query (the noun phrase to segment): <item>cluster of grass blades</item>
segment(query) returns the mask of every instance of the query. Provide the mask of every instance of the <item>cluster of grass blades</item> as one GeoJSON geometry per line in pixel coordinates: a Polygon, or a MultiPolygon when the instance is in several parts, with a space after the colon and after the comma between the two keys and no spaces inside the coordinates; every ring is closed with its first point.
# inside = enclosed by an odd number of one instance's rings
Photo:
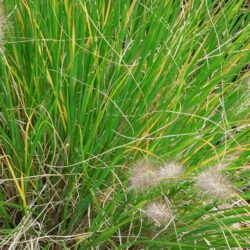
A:
{"type": "Polygon", "coordinates": [[[250,44],[248,40],[250,33],[248,2],[244,0],[74,0],[6,0],[1,2],[0,21],[5,20],[5,35],[1,36],[0,73],[0,249],[247,249],[249,245],[250,196],[249,187],[249,133],[248,122],[250,44]],[[177,182],[161,185],[147,192],[137,193],[128,190],[129,171],[133,162],[145,156],[160,160],[176,160],[184,166],[184,174],[177,182]],[[236,190],[234,197],[226,202],[202,199],[194,189],[193,180],[201,171],[214,166],[221,166],[222,170],[231,180],[236,190]],[[166,197],[173,204],[176,215],[172,223],[166,227],[156,226],[145,218],[142,207],[158,197],[166,197]]]}

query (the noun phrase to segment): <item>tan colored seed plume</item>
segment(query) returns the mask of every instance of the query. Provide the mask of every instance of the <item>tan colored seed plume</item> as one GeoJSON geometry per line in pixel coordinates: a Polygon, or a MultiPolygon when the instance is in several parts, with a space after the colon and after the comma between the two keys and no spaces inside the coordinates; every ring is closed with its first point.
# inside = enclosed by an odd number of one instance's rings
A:
{"type": "Polygon", "coordinates": [[[147,189],[157,184],[158,183],[157,170],[157,163],[152,160],[145,158],[147,159],[143,159],[136,162],[133,167],[131,173],[129,185],[129,188],[132,189],[140,191],[147,189]]]}
{"type": "Polygon", "coordinates": [[[149,160],[148,158],[137,161],[132,168],[129,185],[129,189],[140,191],[146,190],[155,186],[156,186],[165,181],[169,181],[167,180],[179,177],[183,172],[183,167],[179,164],[172,162],[163,164],[163,165],[150,159],[149,160]]]}
{"type": "Polygon", "coordinates": [[[0,1],[0,48],[2,47],[5,30],[6,24],[6,18],[4,8],[2,3],[0,1]]]}
{"type": "Polygon", "coordinates": [[[148,218],[156,224],[160,226],[169,225],[167,224],[171,223],[174,218],[171,208],[170,202],[166,202],[162,203],[158,202],[153,202],[146,206],[144,212],[148,218]]]}
{"type": "Polygon", "coordinates": [[[180,177],[183,174],[184,170],[182,166],[182,165],[179,164],[174,162],[168,162],[170,163],[165,163],[160,169],[158,173],[160,179],[161,177],[162,181],[164,179],[168,179],[180,177]]]}
{"type": "Polygon", "coordinates": [[[207,195],[211,198],[218,199],[226,199],[232,197],[234,193],[232,186],[227,178],[224,176],[222,174],[218,169],[214,169],[210,168],[199,175],[196,179],[196,184],[195,184],[197,188],[203,195],[207,195]]]}

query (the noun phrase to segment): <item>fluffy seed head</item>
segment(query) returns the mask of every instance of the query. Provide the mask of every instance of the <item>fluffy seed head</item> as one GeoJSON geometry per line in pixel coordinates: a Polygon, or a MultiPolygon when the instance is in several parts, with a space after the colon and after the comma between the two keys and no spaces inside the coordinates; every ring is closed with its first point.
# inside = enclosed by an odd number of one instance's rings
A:
{"type": "Polygon", "coordinates": [[[176,178],[182,175],[184,171],[183,166],[179,164],[174,162],[171,162],[167,163],[161,167],[158,173],[159,177],[159,178],[164,179],[172,178],[176,178]]]}
{"type": "Polygon", "coordinates": [[[218,170],[214,169],[209,169],[199,175],[196,179],[196,187],[204,194],[216,199],[225,199],[230,197],[234,194],[233,189],[230,183],[218,170]]]}
{"type": "Polygon", "coordinates": [[[2,42],[2,40],[4,36],[4,34],[6,23],[6,18],[4,9],[2,4],[0,2],[0,45],[2,42]]]}
{"type": "Polygon", "coordinates": [[[160,202],[153,202],[146,206],[144,211],[147,217],[151,220],[158,225],[166,225],[172,221],[174,217],[173,218],[173,213],[170,206],[170,202],[158,203],[160,202]]]}
{"type": "Polygon", "coordinates": [[[163,164],[165,165],[160,165],[160,163],[154,161],[146,158],[138,161],[133,166],[130,178],[130,189],[141,191],[148,189],[154,186],[156,186],[162,182],[171,179],[179,177],[183,172],[183,167],[179,164],[173,162],[167,163],[163,164]]]}
{"type": "Polygon", "coordinates": [[[158,183],[157,168],[157,164],[153,161],[149,159],[144,159],[137,161],[134,165],[131,173],[130,182],[130,189],[133,189],[141,191],[149,188],[157,184],[158,183]]]}

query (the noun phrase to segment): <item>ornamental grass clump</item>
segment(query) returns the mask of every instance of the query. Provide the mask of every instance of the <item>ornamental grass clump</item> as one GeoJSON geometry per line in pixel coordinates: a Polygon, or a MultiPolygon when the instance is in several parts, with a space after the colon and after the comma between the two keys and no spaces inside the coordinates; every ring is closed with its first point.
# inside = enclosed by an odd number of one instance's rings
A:
{"type": "MultiPolygon", "coordinates": [[[[104,0],[0,0],[0,113],[0,249],[81,249],[249,249],[249,231],[242,227],[236,230],[230,230],[231,224],[245,220],[245,214],[249,212],[249,170],[247,165],[249,152],[249,118],[247,86],[249,77],[249,56],[250,14],[245,0],[104,0]],[[194,176],[202,171],[203,163],[210,164],[217,158],[234,177],[234,185],[240,193],[236,198],[242,201],[233,207],[220,208],[214,200],[201,199],[194,190],[194,176]],[[151,221],[166,225],[175,213],[174,223],[165,231],[147,222],[146,212],[151,221]],[[162,200],[171,200],[173,213],[168,212],[168,206],[162,200]],[[142,155],[148,156],[130,165],[131,159],[136,159],[142,155]],[[227,159],[228,155],[236,155],[228,165],[227,159]],[[165,163],[164,159],[175,159],[165,163]]],[[[200,194],[220,197],[231,192],[223,179],[204,174],[195,179],[200,194]]]]}

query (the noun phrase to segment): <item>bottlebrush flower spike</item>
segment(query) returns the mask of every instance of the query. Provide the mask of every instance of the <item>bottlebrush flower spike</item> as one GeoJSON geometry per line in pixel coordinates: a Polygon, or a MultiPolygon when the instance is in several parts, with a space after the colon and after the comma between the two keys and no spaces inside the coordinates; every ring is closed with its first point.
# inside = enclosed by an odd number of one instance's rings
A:
{"type": "Polygon", "coordinates": [[[149,188],[157,184],[158,184],[158,178],[159,178],[157,174],[157,166],[156,162],[146,158],[138,161],[135,163],[131,172],[129,189],[133,189],[141,191],[149,188]]]}
{"type": "Polygon", "coordinates": [[[144,212],[148,218],[158,225],[166,225],[170,223],[174,218],[170,202],[158,203],[160,202],[153,202],[148,205],[145,208],[144,212]]]}
{"type": "Polygon", "coordinates": [[[203,195],[207,195],[211,197],[211,198],[220,199],[225,199],[230,197],[233,196],[234,192],[232,186],[227,178],[223,176],[221,172],[217,169],[212,169],[210,168],[199,175],[196,179],[196,184],[195,184],[197,188],[203,195]]]}
{"type": "Polygon", "coordinates": [[[183,166],[179,164],[174,162],[170,162],[168,163],[167,163],[161,167],[158,173],[160,179],[161,177],[162,181],[164,179],[172,178],[176,178],[182,175],[184,171],[183,166]]]}
{"type": "Polygon", "coordinates": [[[3,42],[2,41],[4,37],[5,28],[6,24],[6,18],[4,9],[3,4],[0,3],[0,49],[3,42]]]}
{"type": "Polygon", "coordinates": [[[146,158],[147,159],[140,160],[136,162],[132,170],[130,180],[130,185],[129,189],[139,190],[140,191],[145,190],[158,185],[162,182],[171,179],[179,177],[183,172],[183,167],[179,164],[173,162],[167,163],[163,164],[165,165],[160,165],[160,163],[154,161],[146,158]]]}

